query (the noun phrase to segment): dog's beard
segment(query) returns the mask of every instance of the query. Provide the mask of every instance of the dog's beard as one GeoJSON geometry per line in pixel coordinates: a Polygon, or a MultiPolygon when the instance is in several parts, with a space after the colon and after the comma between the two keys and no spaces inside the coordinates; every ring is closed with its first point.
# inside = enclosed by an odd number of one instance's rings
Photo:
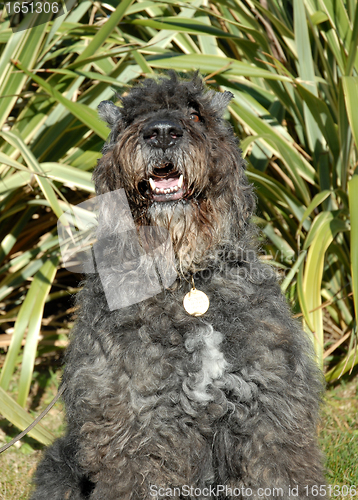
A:
{"type": "Polygon", "coordinates": [[[137,224],[165,227],[169,232],[177,260],[178,270],[182,273],[192,272],[195,261],[200,263],[207,248],[211,246],[213,235],[218,230],[213,228],[217,221],[212,209],[208,211],[209,204],[205,197],[210,188],[208,174],[208,165],[210,161],[204,145],[195,143],[195,138],[189,137],[185,148],[177,147],[164,151],[159,148],[150,148],[140,142],[135,134],[124,134],[117,148],[118,156],[118,162],[121,166],[122,178],[137,224]],[[182,182],[179,189],[167,193],[159,191],[158,187],[165,186],[175,186],[179,181],[182,176],[182,182]]]}
{"type": "Polygon", "coordinates": [[[181,200],[181,201],[168,203],[158,202],[154,202],[149,208],[147,214],[150,225],[158,226],[166,228],[169,232],[177,260],[177,264],[180,272],[185,274],[190,268],[195,260],[202,256],[205,250],[206,244],[200,234],[196,216],[199,208],[193,204],[195,203],[181,200]]]}

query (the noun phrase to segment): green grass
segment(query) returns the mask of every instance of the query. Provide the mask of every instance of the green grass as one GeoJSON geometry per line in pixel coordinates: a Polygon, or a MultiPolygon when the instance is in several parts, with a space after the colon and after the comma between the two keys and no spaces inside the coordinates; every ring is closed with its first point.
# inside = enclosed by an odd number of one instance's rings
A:
{"type": "MultiPolygon", "coordinates": [[[[325,398],[325,403],[322,409],[322,420],[319,432],[321,446],[326,456],[327,484],[341,486],[349,486],[356,485],[358,489],[358,375],[348,381],[342,380],[340,384],[335,387],[328,388],[325,398]]],[[[0,479],[0,500],[28,500],[31,490],[31,478],[41,457],[43,446],[31,438],[25,437],[18,446],[14,446],[0,456],[0,469],[2,473],[0,479]]],[[[54,366],[50,364],[36,366],[35,381],[32,386],[27,406],[31,411],[35,411],[34,416],[40,413],[52,399],[56,393],[60,378],[59,362],[54,366]]],[[[63,407],[61,403],[57,403],[43,420],[43,424],[57,437],[63,433],[63,407]]],[[[5,420],[0,420],[0,446],[7,442],[19,432],[5,420]]],[[[332,498],[342,499],[351,497],[336,496],[332,495],[332,498]]],[[[14,381],[12,388],[13,392],[16,388],[14,381]]]]}
{"type": "Polygon", "coordinates": [[[332,485],[349,486],[356,485],[358,494],[358,389],[358,377],[355,378],[349,382],[342,381],[337,387],[328,389],[326,396],[322,414],[322,420],[320,434],[320,439],[321,445],[326,455],[327,481],[332,485]]]}

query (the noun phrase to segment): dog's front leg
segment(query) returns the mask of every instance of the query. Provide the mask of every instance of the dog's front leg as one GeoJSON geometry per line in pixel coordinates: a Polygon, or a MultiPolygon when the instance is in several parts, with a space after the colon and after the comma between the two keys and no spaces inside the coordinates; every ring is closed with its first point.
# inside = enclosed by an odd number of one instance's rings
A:
{"type": "Polygon", "coordinates": [[[96,473],[90,476],[95,483],[95,487],[89,499],[94,500],[172,500],[172,498],[190,500],[208,500],[216,497],[202,494],[205,484],[204,479],[199,477],[201,468],[209,472],[211,468],[211,455],[210,444],[204,438],[189,431],[187,437],[184,432],[178,432],[174,422],[168,425],[162,424],[159,428],[156,423],[150,428],[141,430],[137,429],[136,433],[129,432],[127,436],[128,440],[124,447],[119,448],[118,443],[113,445],[113,452],[109,452],[102,462],[96,473]]]}
{"type": "Polygon", "coordinates": [[[326,498],[328,487],[325,482],[321,465],[322,458],[316,442],[316,395],[312,396],[308,388],[305,392],[293,382],[285,391],[280,390],[280,378],[272,373],[263,373],[262,368],[245,372],[247,376],[237,375],[240,380],[238,396],[231,413],[226,415],[220,423],[214,439],[213,452],[218,478],[220,499],[267,500],[309,500],[326,498]]]}
{"type": "Polygon", "coordinates": [[[321,457],[315,443],[303,436],[302,446],[296,446],[282,435],[280,440],[277,435],[277,428],[270,422],[264,422],[261,416],[259,420],[254,417],[246,422],[249,426],[251,421],[251,436],[247,435],[244,428],[242,433],[232,433],[226,428],[221,430],[216,436],[214,446],[219,474],[218,498],[222,500],[239,498],[243,500],[294,500],[309,500],[326,498],[326,493],[328,489],[323,478],[322,471],[317,468],[318,461],[321,457]]]}

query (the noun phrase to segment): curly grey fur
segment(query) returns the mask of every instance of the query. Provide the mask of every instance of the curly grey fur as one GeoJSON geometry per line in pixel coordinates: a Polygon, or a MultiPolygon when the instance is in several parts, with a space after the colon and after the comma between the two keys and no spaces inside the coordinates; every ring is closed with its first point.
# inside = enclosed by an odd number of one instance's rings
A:
{"type": "Polygon", "coordinates": [[[99,275],[89,275],[78,298],[79,314],[67,353],[63,380],[67,385],[64,397],[67,414],[67,434],[50,447],[38,469],[35,480],[37,488],[31,500],[137,500],[183,498],[194,500],[239,498],[249,500],[279,498],[314,499],[310,487],[324,484],[320,453],[315,439],[322,382],[322,377],[314,361],[311,343],[290,314],[273,272],[257,258],[254,228],[249,223],[256,201],[244,173],[244,164],[231,128],[220,118],[232,94],[206,91],[200,78],[183,82],[173,74],[158,81],[146,80],[121,99],[120,109],[109,102],[101,103],[99,115],[109,123],[111,135],[94,175],[98,195],[124,187],[136,225],[164,226],[170,233],[175,252],[178,278],[170,288],[144,301],[113,311],[109,310],[99,275]],[[148,180],[159,166],[168,165],[185,178],[185,194],[178,200],[165,202],[151,196],[148,180]],[[144,139],[143,128],[153,119],[170,120],[182,130],[182,137],[166,149],[151,146],[153,139],[144,139]],[[193,274],[196,287],[210,297],[210,309],[201,317],[189,316],[182,303],[193,274]]]}

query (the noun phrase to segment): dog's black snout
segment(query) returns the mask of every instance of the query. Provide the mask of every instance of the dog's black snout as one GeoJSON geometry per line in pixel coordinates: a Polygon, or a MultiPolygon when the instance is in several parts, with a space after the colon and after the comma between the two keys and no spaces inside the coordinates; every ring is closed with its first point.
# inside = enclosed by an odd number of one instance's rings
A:
{"type": "Polygon", "coordinates": [[[148,124],[143,130],[143,137],[147,143],[154,147],[165,149],[169,148],[176,144],[183,136],[183,129],[180,124],[174,122],[169,120],[155,120],[148,124]]]}

